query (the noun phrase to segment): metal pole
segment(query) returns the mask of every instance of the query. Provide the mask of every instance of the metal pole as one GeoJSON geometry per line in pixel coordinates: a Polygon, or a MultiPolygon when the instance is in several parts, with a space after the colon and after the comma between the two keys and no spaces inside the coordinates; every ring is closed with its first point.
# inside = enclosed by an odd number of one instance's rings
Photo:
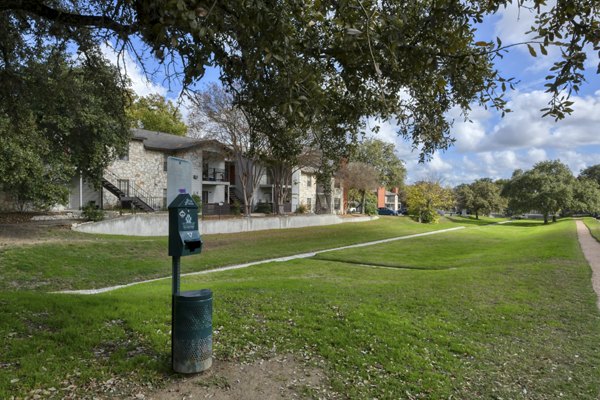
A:
{"type": "Polygon", "coordinates": [[[174,368],[174,336],[175,300],[175,295],[179,293],[180,289],[180,256],[173,256],[172,259],[172,307],[171,330],[171,354],[172,368],[174,368]]]}
{"type": "Polygon", "coordinates": [[[180,292],[180,257],[178,256],[173,256],[172,259],[172,275],[173,273],[172,282],[172,294],[174,295],[180,292]]]}

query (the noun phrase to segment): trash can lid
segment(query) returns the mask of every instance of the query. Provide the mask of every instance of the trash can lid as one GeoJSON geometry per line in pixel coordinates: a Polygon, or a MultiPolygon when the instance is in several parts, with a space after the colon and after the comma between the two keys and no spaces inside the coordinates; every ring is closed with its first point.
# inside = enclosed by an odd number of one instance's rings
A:
{"type": "Polygon", "coordinates": [[[177,295],[180,301],[187,301],[204,300],[212,298],[212,290],[208,289],[200,289],[202,290],[187,291],[183,292],[179,292],[177,295]]]}

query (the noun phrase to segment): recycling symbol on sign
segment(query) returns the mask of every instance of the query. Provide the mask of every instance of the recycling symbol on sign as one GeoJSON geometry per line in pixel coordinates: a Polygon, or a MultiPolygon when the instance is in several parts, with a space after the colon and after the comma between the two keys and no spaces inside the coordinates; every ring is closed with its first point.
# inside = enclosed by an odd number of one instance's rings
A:
{"type": "Polygon", "coordinates": [[[190,224],[192,222],[192,218],[190,214],[187,214],[187,216],[185,218],[186,223],[190,224]]]}
{"type": "Polygon", "coordinates": [[[185,214],[186,215],[185,211],[181,210],[179,213],[179,216],[182,218],[184,218],[185,214]]]}

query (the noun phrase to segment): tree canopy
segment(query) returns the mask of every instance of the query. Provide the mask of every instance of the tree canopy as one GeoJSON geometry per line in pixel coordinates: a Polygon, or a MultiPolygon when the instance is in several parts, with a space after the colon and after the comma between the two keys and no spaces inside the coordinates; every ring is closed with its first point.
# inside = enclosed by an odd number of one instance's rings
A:
{"type": "Polygon", "coordinates": [[[488,178],[483,178],[477,180],[470,184],[463,184],[455,188],[455,197],[460,208],[467,209],[474,213],[477,220],[480,213],[490,213],[493,211],[499,211],[504,207],[505,203],[501,196],[501,190],[500,186],[488,178]]]}
{"type": "Polygon", "coordinates": [[[379,175],[378,180],[379,185],[390,189],[403,187],[406,171],[404,164],[395,153],[395,147],[393,143],[387,143],[378,139],[368,139],[357,145],[354,160],[373,166],[377,171],[379,175]]]}
{"type": "Polygon", "coordinates": [[[84,57],[75,60],[67,54],[64,47],[39,43],[35,52],[19,51],[4,54],[4,61],[11,60],[10,71],[2,70],[2,76],[11,78],[0,87],[0,185],[5,192],[11,194],[21,210],[29,204],[44,208],[57,203],[66,203],[68,193],[67,184],[72,178],[80,173],[93,182],[98,183],[104,169],[127,145],[130,135],[128,121],[124,112],[128,99],[126,89],[115,68],[111,66],[96,52],[90,50],[84,57]]]}
{"type": "Polygon", "coordinates": [[[581,171],[578,178],[583,179],[590,179],[594,181],[599,185],[600,185],[600,164],[598,164],[589,167],[581,171]]]}
{"type": "Polygon", "coordinates": [[[528,212],[534,210],[540,212],[544,218],[544,222],[548,224],[548,216],[554,216],[559,212],[572,206],[573,202],[573,184],[574,178],[572,173],[566,165],[557,160],[538,162],[532,169],[524,172],[520,170],[515,171],[509,183],[504,186],[503,195],[509,198],[509,208],[514,212],[528,212]]]}
{"type": "Polygon", "coordinates": [[[361,210],[364,214],[366,210],[366,204],[367,192],[377,190],[379,173],[373,166],[362,162],[351,162],[349,163],[343,163],[337,174],[337,178],[341,180],[343,187],[348,191],[353,188],[360,198],[361,210]]]}
{"type": "MultiPolygon", "coordinates": [[[[139,0],[5,0],[0,3],[0,47],[5,57],[0,66],[4,72],[14,70],[15,62],[5,54],[13,54],[15,39],[25,47],[41,42],[65,42],[85,55],[97,44],[111,42],[117,50],[137,50],[133,43],[141,44],[165,65],[170,77],[181,79],[184,85],[191,85],[201,78],[208,66],[219,68],[222,84],[235,91],[235,103],[250,105],[257,121],[265,127],[272,125],[274,113],[284,122],[279,129],[263,129],[268,135],[279,135],[282,125],[295,132],[322,125],[324,134],[337,139],[326,143],[334,143],[363,129],[365,116],[397,121],[399,134],[411,140],[424,158],[452,143],[446,112],[455,106],[467,111],[474,100],[504,110],[503,93],[514,81],[497,73],[494,63],[512,44],[504,45],[500,39],[490,42],[476,41],[475,29],[485,16],[508,4],[507,0],[477,1],[442,0],[438,1],[420,0],[411,2],[358,0],[354,2],[324,1],[272,1],[247,3],[241,0],[223,2],[139,0]]],[[[583,83],[583,70],[587,55],[583,48],[589,45],[597,51],[599,43],[596,0],[566,0],[546,8],[541,0],[519,1],[519,6],[535,13],[537,17],[532,28],[534,36],[527,44],[532,55],[546,55],[549,48],[557,48],[560,55],[547,77],[547,89],[553,96],[546,113],[560,119],[571,110],[568,95],[583,83]]],[[[6,73],[1,75],[0,86],[8,82],[6,73]]]]}
{"type": "Polygon", "coordinates": [[[135,97],[132,103],[127,109],[128,117],[131,119],[132,127],[168,133],[183,136],[187,133],[187,127],[178,108],[172,101],[159,94],[149,94],[151,95],[140,97],[135,97]]]}
{"type": "Polygon", "coordinates": [[[451,207],[454,201],[452,190],[444,187],[438,182],[430,181],[421,181],[406,187],[406,201],[408,204],[408,210],[409,214],[415,217],[421,223],[436,223],[439,219],[438,210],[451,207]]]}

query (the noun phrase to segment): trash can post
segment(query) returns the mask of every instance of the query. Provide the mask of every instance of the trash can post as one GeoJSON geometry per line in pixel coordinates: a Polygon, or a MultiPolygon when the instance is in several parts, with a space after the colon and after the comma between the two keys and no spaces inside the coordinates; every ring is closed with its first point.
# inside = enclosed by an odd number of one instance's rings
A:
{"type": "Polygon", "coordinates": [[[178,256],[173,256],[172,259],[172,294],[175,295],[180,292],[180,257],[178,256]]]}
{"type": "Polygon", "coordinates": [[[182,193],[178,195],[169,206],[169,256],[172,256],[172,298],[171,343],[172,367],[175,372],[182,373],[196,373],[209,369],[212,363],[212,291],[208,289],[180,292],[180,281],[181,257],[201,253],[202,243],[198,227],[198,207],[189,194],[182,193]]]}

